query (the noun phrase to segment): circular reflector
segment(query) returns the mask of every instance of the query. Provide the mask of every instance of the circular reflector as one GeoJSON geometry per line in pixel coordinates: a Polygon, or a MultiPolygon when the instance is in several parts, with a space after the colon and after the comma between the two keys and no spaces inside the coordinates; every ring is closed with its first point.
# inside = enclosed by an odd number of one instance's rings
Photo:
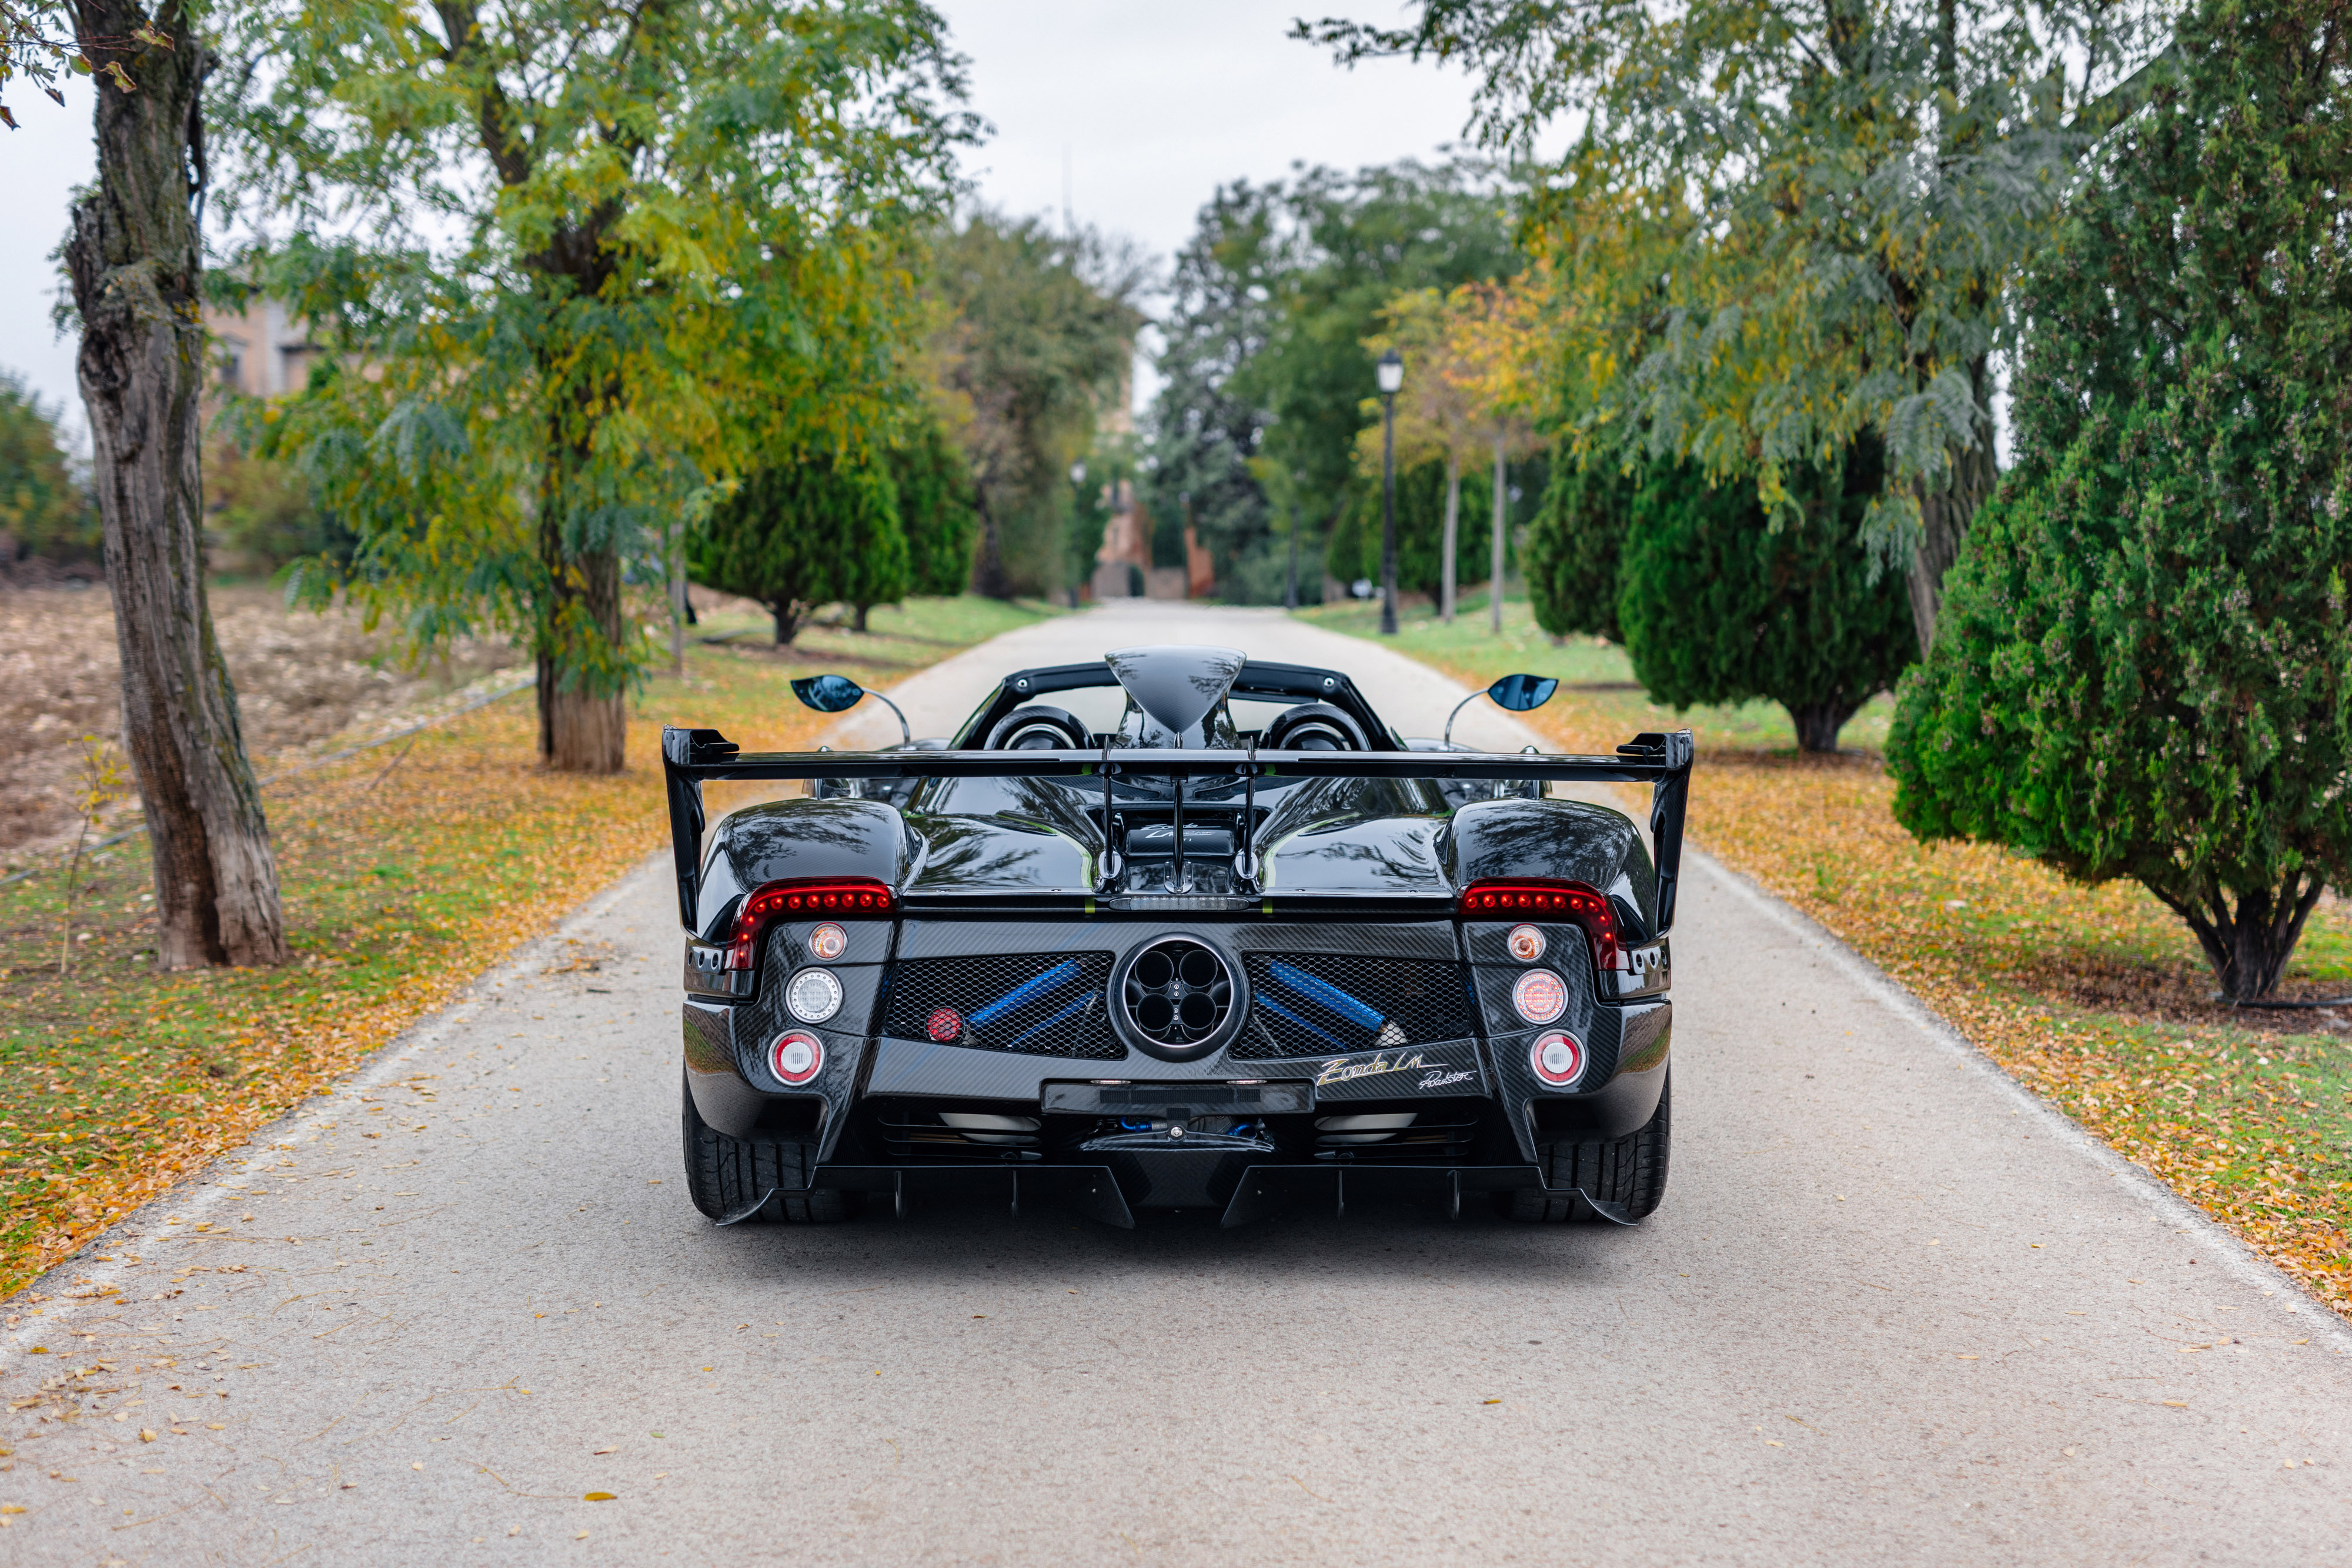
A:
{"type": "Polygon", "coordinates": [[[1582,1058],[1580,1045],[1571,1035],[1555,1031],[1540,1036],[1531,1048],[1531,1061],[1537,1076],[1549,1085],[1564,1085],[1571,1083],[1580,1075],[1582,1058]]]}
{"type": "Polygon", "coordinates": [[[785,999],[788,1009],[793,1017],[804,1022],[816,1023],[828,1019],[839,1010],[843,1000],[843,990],[840,981],[832,972],[820,968],[804,968],[793,976],[787,988],[785,999]]]}
{"type": "Polygon", "coordinates": [[[816,1076],[823,1064],[823,1049],[819,1040],[808,1032],[796,1030],[781,1035],[771,1049],[770,1062],[774,1076],[784,1083],[796,1086],[806,1083],[816,1076]]]}
{"type": "Polygon", "coordinates": [[[1541,932],[1532,925],[1520,925],[1513,927],[1507,936],[1507,944],[1510,955],[1518,961],[1531,963],[1542,956],[1546,947],[1546,940],[1541,932]]]}
{"type": "Polygon", "coordinates": [[[943,1007],[933,1011],[927,1021],[927,1033],[936,1042],[945,1043],[957,1040],[963,1032],[963,1019],[954,1009],[943,1007]]]}
{"type": "Polygon", "coordinates": [[[815,927],[809,935],[808,945],[811,953],[820,960],[832,960],[839,957],[845,949],[846,936],[842,927],[830,922],[815,927]]]}
{"type": "Polygon", "coordinates": [[[1567,1005],[1566,987],[1559,975],[1548,970],[1534,970],[1522,975],[1513,988],[1513,1003],[1520,1017],[1530,1024],[1548,1024],[1560,1017],[1567,1005]]]}

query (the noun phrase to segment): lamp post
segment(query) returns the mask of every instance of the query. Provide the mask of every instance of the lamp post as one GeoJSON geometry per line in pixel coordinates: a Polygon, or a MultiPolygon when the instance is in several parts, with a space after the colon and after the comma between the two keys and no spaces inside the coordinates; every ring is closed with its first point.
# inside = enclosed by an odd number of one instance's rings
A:
{"type": "MultiPolygon", "coordinates": [[[[1083,461],[1074,461],[1068,472],[1074,493],[1074,509],[1077,519],[1082,521],[1087,509],[1083,490],[1087,470],[1083,461]]],[[[1080,603],[1080,585],[1087,574],[1074,552],[1071,566],[1074,575],[1068,592],[1070,607],[1075,611],[1080,603]]]]}
{"type": "Polygon", "coordinates": [[[1394,401],[1403,380],[1403,361],[1392,348],[1377,361],[1378,385],[1382,405],[1383,433],[1381,587],[1381,633],[1393,636],[1398,631],[1396,605],[1396,535],[1394,507],[1394,455],[1393,425],[1394,401]]]}

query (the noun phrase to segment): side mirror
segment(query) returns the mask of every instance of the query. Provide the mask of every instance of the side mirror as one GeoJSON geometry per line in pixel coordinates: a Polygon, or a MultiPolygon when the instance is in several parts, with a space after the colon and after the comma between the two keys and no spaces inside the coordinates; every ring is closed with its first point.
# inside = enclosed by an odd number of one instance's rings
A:
{"type": "MultiPolygon", "coordinates": [[[[844,712],[856,705],[866,693],[858,684],[844,675],[829,674],[816,676],[793,679],[790,684],[794,695],[807,707],[828,714],[844,712]]],[[[1515,675],[1509,679],[1528,679],[1515,675]]]]}
{"type": "Polygon", "coordinates": [[[835,673],[811,677],[795,678],[789,683],[796,697],[805,706],[817,711],[829,714],[845,712],[870,695],[889,707],[901,724],[902,745],[911,745],[911,733],[905,715],[892,700],[879,693],[870,693],[848,677],[835,673]]]}
{"type": "Polygon", "coordinates": [[[1555,693],[1559,684],[1557,678],[1538,676],[1528,674],[1514,674],[1500,678],[1487,689],[1487,695],[1501,707],[1513,712],[1528,712],[1543,706],[1555,693]]]}

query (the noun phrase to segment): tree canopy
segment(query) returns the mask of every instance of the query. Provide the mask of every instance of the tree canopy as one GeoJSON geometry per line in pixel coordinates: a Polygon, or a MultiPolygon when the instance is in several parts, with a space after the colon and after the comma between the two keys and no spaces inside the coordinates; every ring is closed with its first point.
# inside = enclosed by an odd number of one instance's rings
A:
{"type": "Polygon", "coordinates": [[[1168,517],[1190,496],[1197,533],[1215,560],[1219,580],[1239,597],[1280,601],[1290,528],[1325,538],[1362,491],[1354,444],[1370,419],[1366,413],[1382,313],[1402,294],[1507,277],[1520,266],[1504,172],[1484,159],[1463,158],[1428,164],[1412,161],[1350,172],[1314,167],[1285,182],[1225,185],[1203,206],[1192,238],[1177,258],[1171,302],[1161,322],[1163,389],[1152,410],[1149,498],[1155,512],[1168,517]]]}
{"type": "Polygon", "coordinates": [[[1782,508],[1795,467],[1827,461],[1867,432],[1887,449],[1886,480],[1870,509],[1867,535],[1883,559],[1913,566],[1913,607],[1923,649],[1932,632],[1941,574],[1992,477],[1990,356],[2016,341],[2013,281],[2049,229],[2076,157],[2145,90],[2148,63],[2163,49],[2166,8],[2151,1],[2039,0],[2018,6],[1984,0],[1682,0],[1666,7],[1526,0],[1420,0],[1409,26],[1392,28],[1333,20],[1299,27],[1351,58],[1398,53],[1463,66],[1476,82],[1475,123],[1488,145],[1522,152],[1560,114],[1584,117],[1577,146],[1556,177],[1551,211],[1634,209],[1687,223],[1650,223],[1602,282],[1609,293],[1654,284],[1654,307],[1632,317],[1600,311],[1611,350],[1570,367],[1586,440],[1695,458],[1711,476],[1749,476],[1767,507],[1782,508]]]}
{"type": "Polygon", "coordinates": [[[246,60],[226,118],[238,220],[252,235],[236,272],[309,320],[325,358],[273,434],[359,540],[348,567],[321,561],[310,586],[347,591],[428,643],[485,622],[509,627],[538,656],[543,756],[557,766],[606,770],[621,764],[622,691],[641,654],[623,606],[623,570],[699,488],[754,469],[776,449],[856,450],[887,434],[913,329],[912,254],[950,196],[951,152],[971,129],[954,105],[962,85],[937,15],[919,0],[777,5],[739,0],[523,0],[493,9],[457,0],[424,9],[377,0],[320,8],[292,0],[257,0],[230,16],[229,46],[246,60]]]}
{"type": "Polygon", "coordinates": [[[1148,276],[1135,258],[1088,232],[1059,235],[1038,218],[1012,218],[979,208],[933,240],[931,285],[949,317],[936,357],[968,463],[981,526],[973,586],[992,597],[1046,593],[1071,586],[1068,535],[1073,502],[1067,469],[1092,446],[1098,424],[1125,389],[1142,314],[1136,303],[1148,276]]]}
{"type": "Polygon", "coordinates": [[[2087,880],[2135,877],[2190,925],[2229,998],[2259,998],[2273,989],[2324,886],[2352,874],[2352,407],[2343,367],[2352,357],[2352,277],[2343,241],[2344,193],[2352,187],[2352,44],[2336,0],[2209,0],[2181,24],[2181,74],[2099,149],[2051,250],[2029,273],[2023,304],[2034,328],[2017,383],[2017,467],[1963,547],[1932,658],[1904,685],[1889,747],[1897,818],[1921,836],[2000,841],[2087,880]]]}

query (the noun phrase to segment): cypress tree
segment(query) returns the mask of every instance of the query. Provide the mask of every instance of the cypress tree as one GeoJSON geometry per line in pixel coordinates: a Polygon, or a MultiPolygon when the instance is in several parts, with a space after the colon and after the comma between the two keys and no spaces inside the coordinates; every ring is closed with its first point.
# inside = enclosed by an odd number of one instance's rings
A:
{"type": "Polygon", "coordinates": [[[1968,838],[2009,844],[2085,881],[2133,876],[2189,924],[2229,998],[2257,999],[2273,990],[2325,885],[2352,872],[2352,275],[2341,228],[2352,175],[2343,0],[2206,0],[2179,27],[2179,67],[2089,164],[2053,246],[2027,277],[2023,313],[2034,327],[2015,385],[2019,465],[1971,531],[1953,573],[1930,661],[1905,685],[1889,747],[1898,819],[1923,839],[1968,838]]]}
{"type": "Polygon", "coordinates": [[[1555,638],[1573,633],[1596,634],[1622,643],[1618,616],[1618,592],[1622,548],[1637,486],[1605,457],[1583,468],[1568,453],[1557,454],[1538,511],[1528,528],[1524,568],[1537,624],[1555,638]]]}
{"type": "Polygon", "coordinates": [[[908,591],[921,596],[956,596],[969,586],[979,525],[971,477],[963,456],[937,421],[926,417],[890,455],[890,474],[897,493],[898,509],[908,553],[908,591]]]}
{"type": "Polygon", "coordinates": [[[1768,698],[1788,709],[1802,751],[1834,751],[1839,731],[1862,704],[1897,677],[1916,644],[1902,580],[1887,572],[1874,584],[1858,534],[1864,513],[1882,477],[1875,444],[1864,442],[1835,469],[1801,475],[1795,491],[1804,516],[1772,530],[1751,486],[1737,482],[1711,488],[1695,465],[1659,461],[1641,470],[1623,540],[1617,614],[1635,674],[1654,698],[1678,707],[1768,698]]]}
{"type": "Polygon", "coordinates": [[[694,578],[713,588],[765,603],[773,616],[777,646],[791,644],[808,612],[831,601],[857,604],[862,630],[865,607],[905,593],[908,549],[888,476],[877,468],[819,454],[808,454],[750,476],[689,538],[689,563],[694,578]]]}

